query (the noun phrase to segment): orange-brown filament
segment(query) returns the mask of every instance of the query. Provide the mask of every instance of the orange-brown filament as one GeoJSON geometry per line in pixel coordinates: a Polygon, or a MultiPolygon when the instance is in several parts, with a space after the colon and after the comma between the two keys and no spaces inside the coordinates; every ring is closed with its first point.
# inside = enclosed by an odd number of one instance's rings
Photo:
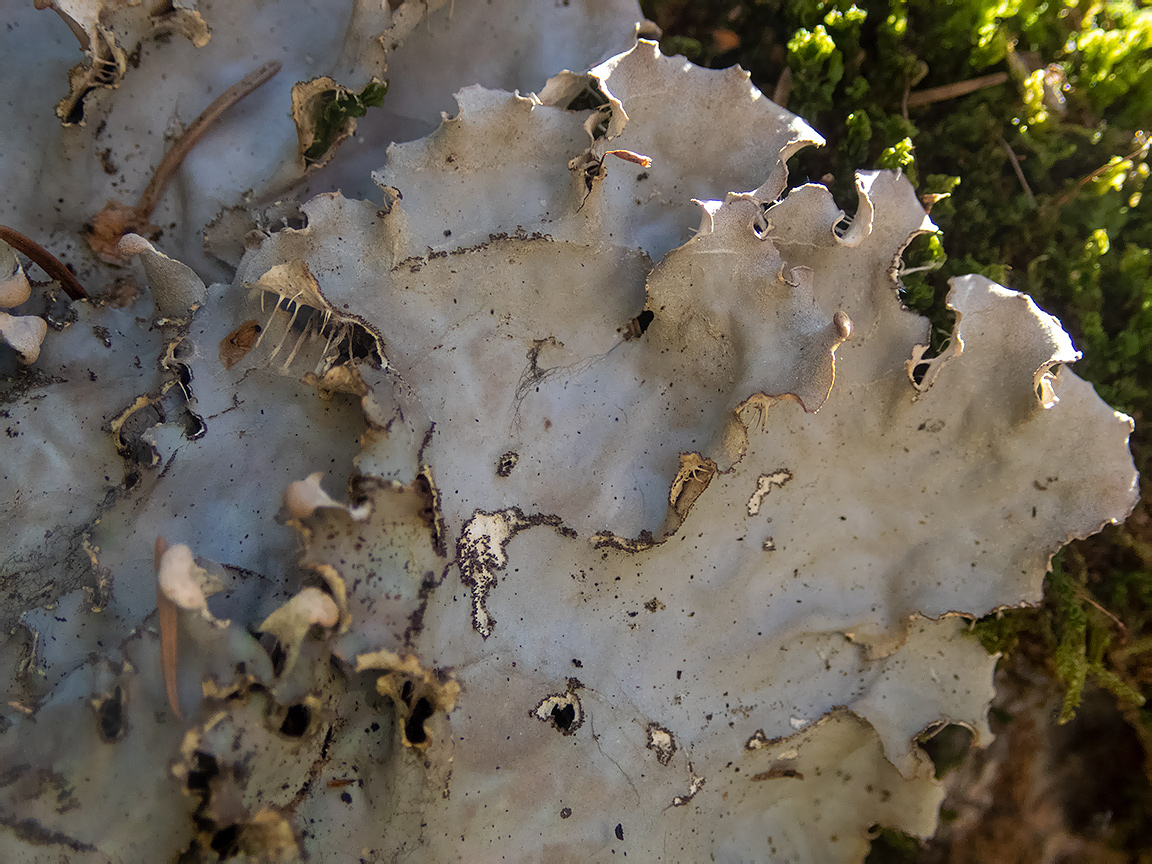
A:
{"type": "MultiPolygon", "coordinates": [[[[157,581],[157,601],[161,647],[161,669],[169,705],[177,718],[182,720],[177,683],[178,613],[176,604],[161,591],[157,581]]],[[[157,537],[154,549],[154,566],[158,574],[162,556],[169,546],[163,537],[157,537]]]]}
{"type": "Polygon", "coordinates": [[[629,150],[619,149],[605,151],[605,156],[611,155],[621,159],[641,166],[646,168],[651,166],[652,162],[651,158],[634,152],[629,150]]]}

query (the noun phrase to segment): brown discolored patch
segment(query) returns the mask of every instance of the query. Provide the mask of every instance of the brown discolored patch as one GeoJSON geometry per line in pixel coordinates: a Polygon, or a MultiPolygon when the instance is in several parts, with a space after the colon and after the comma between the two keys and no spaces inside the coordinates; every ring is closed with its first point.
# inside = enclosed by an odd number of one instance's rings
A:
{"type": "Polygon", "coordinates": [[[84,226],[87,242],[94,253],[104,262],[121,265],[125,264],[125,258],[118,252],[118,244],[125,234],[136,233],[152,241],[158,237],[160,230],[157,226],[150,224],[150,214],[142,215],[137,208],[121,204],[119,201],[109,200],[103,209],[94,216],[91,222],[84,226]]]}
{"type": "Polygon", "coordinates": [[[109,175],[115,175],[119,169],[112,157],[110,148],[106,148],[98,154],[102,170],[109,175]]]}
{"type": "Polygon", "coordinates": [[[256,320],[249,320],[240,325],[237,329],[221,340],[219,347],[219,359],[226,369],[230,369],[244,357],[253,348],[262,329],[256,320]]]}
{"type": "Polygon", "coordinates": [[[795,769],[778,765],[773,767],[766,771],[755,774],[749,779],[753,782],[760,782],[773,779],[795,779],[804,780],[804,775],[795,769]]]}

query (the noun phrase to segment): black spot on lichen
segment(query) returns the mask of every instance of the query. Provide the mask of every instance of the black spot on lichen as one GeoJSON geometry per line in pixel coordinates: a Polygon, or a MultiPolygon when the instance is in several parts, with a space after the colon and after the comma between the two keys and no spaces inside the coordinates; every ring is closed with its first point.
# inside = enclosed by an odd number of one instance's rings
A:
{"type": "Polygon", "coordinates": [[[544,697],[530,713],[540,721],[548,723],[563,735],[573,735],[583,724],[585,715],[579,698],[576,691],[584,687],[578,678],[568,678],[567,692],[552,694],[544,697]]]}
{"type": "Polygon", "coordinates": [[[121,687],[117,686],[111,695],[102,701],[97,710],[98,730],[101,740],[107,743],[114,743],[122,739],[125,731],[123,711],[123,692],[121,687]]]}
{"type": "Polygon", "coordinates": [[[414,745],[425,744],[428,740],[428,736],[423,724],[434,714],[434,708],[427,698],[420,697],[412,708],[412,712],[405,724],[405,736],[408,742],[414,745]]]}
{"type": "Polygon", "coordinates": [[[516,452],[510,451],[503,454],[498,461],[496,470],[497,476],[504,478],[508,477],[517,464],[519,457],[516,452]]]}
{"type": "Polygon", "coordinates": [[[624,337],[626,341],[629,341],[640,338],[646,331],[654,318],[654,313],[649,310],[644,310],[635,318],[630,320],[624,329],[624,337]]]}
{"type": "Polygon", "coordinates": [[[192,764],[188,772],[186,783],[188,789],[192,791],[207,791],[211,780],[219,774],[219,768],[215,757],[208,753],[201,751],[194,751],[192,758],[192,764]]]}
{"type": "MultiPolygon", "coordinates": [[[[32,845],[48,847],[53,846],[60,846],[75,852],[97,852],[96,847],[59,832],[52,831],[44,826],[34,819],[15,819],[3,816],[3,827],[21,840],[32,845]]],[[[65,857],[59,860],[70,860],[65,857]]]]}
{"type": "Polygon", "coordinates": [[[279,676],[283,671],[286,663],[287,655],[279,641],[275,640],[272,644],[269,650],[269,654],[274,675],[279,676]]]}
{"type": "Polygon", "coordinates": [[[232,824],[217,831],[213,834],[210,844],[212,850],[216,852],[222,860],[236,856],[239,852],[240,825],[232,824]]]}
{"type": "MultiPolygon", "coordinates": [[[[425,507],[420,512],[432,531],[433,548],[437,555],[445,558],[447,554],[445,539],[446,532],[440,507],[439,491],[431,477],[431,466],[425,465],[414,480],[414,486],[419,494],[425,499],[425,507]]],[[[419,458],[423,460],[423,451],[431,439],[435,424],[431,424],[421,445],[419,458]]]]}
{"type": "Polygon", "coordinates": [[[311,719],[311,712],[308,707],[302,704],[289,705],[279,731],[283,734],[290,737],[301,737],[307,732],[311,719]]]}
{"type": "Polygon", "coordinates": [[[576,706],[570,703],[562,706],[558,704],[553,707],[551,714],[552,720],[557,729],[566,733],[571,727],[576,718],[576,706]]]}
{"type": "Polygon", "coordinates": [[[432,571],[426,572],[417,595],[418,605],[409,616],[409,621],[404,633],[404,642],[406,646],[413,647],[417,636],[423,631],[425,612],[433,590],[438,586],[440,581],[432,571]]]}

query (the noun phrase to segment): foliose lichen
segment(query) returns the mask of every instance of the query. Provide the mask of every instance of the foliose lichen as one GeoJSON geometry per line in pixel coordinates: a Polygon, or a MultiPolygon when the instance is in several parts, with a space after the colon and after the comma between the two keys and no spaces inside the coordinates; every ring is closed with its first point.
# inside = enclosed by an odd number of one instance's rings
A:
{"type": "MultiPolygon", "coordinates": [[[[1126,445],[1132,426],[1064,366],[1079,356],[1059,324],[1027,298],[976,275],[955,279],[948,299],[957,319],[946,350],[930,354],[928,322],[899,302],[901,254],[912,238],[935,230],[907,178],[894,171],[858,172],[856,214],[847,217],[824,185],[788,186],[786,160],[820,135],[756,91],[742,70],[703,71],[643,40],[586,72],[561,72],[527,95],[472,85],[431,135],[379,152],[370,197],[322,191],[276,226],[262,205],[234,203],[209,242],[223,260],[242,250],[232,280],[207,285],[196,270],[131,233],[117,248],[138,258],[148,293],[123,307],[77,303],[77,321],[44,346],[35,391],[5,406],[30,458],[8,470],[6,606],[25,639],[8,657],[3,849],[11,861],[67,852],[75,859],[291,860],[355,846],[366,859],[602,858],[629,851],[659,860],[861,860],[874,824],[930,836],[943,790],[918,739],[942,723],[962,723],[985,741],[993,659],[968,635],[965,617],[1036,599],[1051,557],[1066,542],[1124,517],[1134,504],[1136,477],[1126,445]],[[82,370],[112,379],[95,394],[82,370]]],[[[361,8],[338,51],[359,72],[399,80],[400,35],[415,33],[408,3],[374,17],[361,8]]],[[[472,34],[420,5],[449,45],[472,34]]]]}

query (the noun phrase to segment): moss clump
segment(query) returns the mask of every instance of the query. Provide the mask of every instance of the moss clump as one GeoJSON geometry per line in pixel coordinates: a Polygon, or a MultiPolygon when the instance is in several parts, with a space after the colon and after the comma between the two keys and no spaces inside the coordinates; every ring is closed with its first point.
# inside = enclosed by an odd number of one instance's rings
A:
{"type": "MultiPolygon", "coordinates": [[[[1039,637],[1051,659],[1054,674],[1064,687],[1064,698],[1057,720],[1061,725],[1071,720],[1080,704],[1085,686],[1090,681],[1112,693],[1123,706],[1142,707],[1146,701],[1134,680],[1116,671],[1117,663],[1108,656],[1110,650],[1121,654],[1120,659],[1142,653],[1143,645],[1119,647],[1115,644],[1114,631],[1117,625],[1125,627],[1092,593],[1088,586],[1087,564],[1079,548],[1074,545],[1056,558],[1046,584],[1046,605],[1038,609],[1024,609],[990,615],[975,623],[973,633],[989,652],[1012,653],[1023,639],[1039,637]]],[[[1141,580],[1138,573],[1129,573],[1128,577],[1136,577],[1133,584],[1117,573],[1115,581],[1143,591],[1149,590],[1148,579],[1141,580]]],[[[1123,597],[1116,606],[1128,606],[1123,597]]],[[[1147,649],[1152,649],[1152,639],[1148,639],[1147,649]]]]}
{"type": "Polygon", "coordinates": [[[315,124],[315,138],[304,154],[305,162],[311,164],[319,160],[327,153],[340,135],[344,134],[349,119],[365,116],[369,108],[382,106],[388,90],[388,83],[372,80],[358,94],[341,88],[332,89],[321,102],[315,124]]]}

